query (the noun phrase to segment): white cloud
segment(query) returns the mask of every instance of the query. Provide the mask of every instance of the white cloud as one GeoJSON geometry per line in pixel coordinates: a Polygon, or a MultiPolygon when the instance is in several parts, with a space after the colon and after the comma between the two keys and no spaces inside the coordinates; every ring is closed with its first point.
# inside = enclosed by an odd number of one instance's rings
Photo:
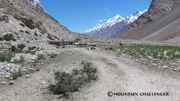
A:
{"type": "Polygon", "coordinates": [[[109,11],[107,10],[109,9],[105,8],[106,11],[109,11]]]}
{"type": "Polygon", "coordinates": [[[98,20],[101,22],[103,22],[103,20],[98,20]]]}

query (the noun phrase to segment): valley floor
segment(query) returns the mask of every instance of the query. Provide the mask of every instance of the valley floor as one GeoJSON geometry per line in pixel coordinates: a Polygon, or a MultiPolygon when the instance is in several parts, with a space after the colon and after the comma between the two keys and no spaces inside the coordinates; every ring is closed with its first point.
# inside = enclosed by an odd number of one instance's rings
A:
{"type": "Polygon", "coordinates": [[[180,89],[180,74],[173,71],[166,70],[161,68],[150,68],[143,65],[139,63],[125,55],[121,55],[119,58],[113,51],[106,51],[102,49],[91,50],[87,50],[86,48],[72,48],[70,49],[64,49],[58,50],[62,53],[57,57],[52,59],[43,65],[39,72],[32,73],[30,78],[25,78],[25,76],[18,78],[12,86],[8,85],[4,86],[0,85],[0,101],[63,101],[67,100],[72,101],[179,101],[180,89]],[[75,92],[70,99],[60,98],[59,99],[60,95],[50,95],[46,88],[48,87],[49,83],[53,82],[54,78],[54,74],[53,71],[62,71],[71,72],[75,68],[80,68],[82,60],[84,60],[92,62],[94,67],[98,68],[98,80],[84,86],[79,92],[75,92]],[[132,92],[138,93],[138,96],[118,96],[114,95],[110,98],[107,94],[110,90],[114,93],[119,92],[125,93],[132,92]],[[140,96],[141,91],[146,93],[153,92],[165,92],[169,94],[169,96],[140,96]]]}

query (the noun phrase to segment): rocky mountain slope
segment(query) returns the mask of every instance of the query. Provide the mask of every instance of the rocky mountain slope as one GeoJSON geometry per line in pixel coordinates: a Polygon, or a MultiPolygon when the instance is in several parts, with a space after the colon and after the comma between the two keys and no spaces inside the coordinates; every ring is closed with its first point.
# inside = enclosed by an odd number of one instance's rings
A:
{"type": "Polygon", "coordinates": [[[40,10],[41,10],[47,13],[47,12],[42,6],[39,0],[25,0],[28,2],[32,5],[34,6],[40,10]]]}
{"type": "Polygon", "coordinates": [[[110,19],[104,24],[101,25],[101,24],[96,25],[95,27],[91,29],[86,31],[85,33],[88,34],[98,36],[113,37],[117,34],[118,31],[118,34],[121,33],[125,32],[129,27],[143,12],[137,11],[132,15],[128,15],[127,17],[123,18],[119,15],[119,14],[114,17],[110,19]]]}
{"type": "Polygon", "coordinates": [[[69,40],[74,40],[76,36],[75,33],[74,33],[70,31],[65,27],[59,24],[58,21],[57,21],[48,14],[34,7],[30,4],[24,0],[0,0],[0,29],[1,27],[0,33],[0,37],[1,37],[6,34],[10,34],[16,37],[18,39],[12,44],[18,43],[22,43],[28,46],[29,45],[38,45],[43,47],[47,45],[42,44],[44,43],[48,40],[53,40],[51,39],[58,40],[62,39],[69,40]]]}
{"type": "MultiPolygon", "coordinates": [[[[160,19],[164,19],[161,17],[163,17],[175,7],[173,6],[176,6],[179,2],[179,0],[153,0],[151,3],[150,7],[149,7],[148,11],[141,15],[131,26],[126,32],[120,35],[120,32],[119,35],[116,37],[131,39],[141,39],[153,33],[171,23],[173,23],[171,22],[175,20],[173,20],[169,22],[165,20],[163,21],[165,22],[162,22],[167,24],[162,24],[155,27],[154,25],[155,23],[153,25],[150,23],[152,23],[157,20],[160,19]],[[153,26],[150,27],[154,29],[144,29],[144,28],[151,24],[153,26]]],[[[170,17],[168,17],[171,19],[174,19],[170,17]]],[[[172,17],[174,17],[173,14],[172,17]]],[[[156,24],[158,24],[157,22],[156,24]]]]}
{"type": "Polygon", "coordinates": [[[171,12],[168,13],[168,14],[153,22],[144,28],[140,31],[137,33],[141,33],[140,34],[144,32],[146,31],[144,30],[149,31],[144,34],[151,34],[146,37],[140,40],[160,41],[165,41],[176,42],[180,42],[180,13],[179,8],[180,10],[180,4],[177,5],[177,6],[173,8],[171,12]]]}

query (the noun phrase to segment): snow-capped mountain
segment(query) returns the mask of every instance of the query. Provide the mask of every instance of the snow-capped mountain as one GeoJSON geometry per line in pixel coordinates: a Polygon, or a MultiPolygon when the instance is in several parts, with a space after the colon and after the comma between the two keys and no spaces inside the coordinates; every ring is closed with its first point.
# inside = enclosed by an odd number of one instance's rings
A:
{"type": "Polygon", "coordinates": [[[47,12],[42,6],[39,0],[25,0],[35,7],[42,11],[46,12],[47,14],[47,12]]]}
{"type": "Polygon", "coordinates": [[[126,16],[125,18],[121,17],[119,14],[114,17],[110,19],[104,24],[100,25],[102,24],[98,24],[93,28],[89,30],[87,30],[86,29],[85,34],[88,34],[98,36],[113,37],[118,33],[118,34],[121,33],[125,32],[130,26],[143,12],[138,11],[137,10],[134,14],[126,16]]]}

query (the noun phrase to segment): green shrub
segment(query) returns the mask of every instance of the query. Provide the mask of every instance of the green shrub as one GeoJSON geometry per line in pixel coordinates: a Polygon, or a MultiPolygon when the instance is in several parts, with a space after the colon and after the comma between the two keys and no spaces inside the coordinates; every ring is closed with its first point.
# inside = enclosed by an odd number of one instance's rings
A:
{"type": "Polygon", "coordinates": [[[18,33],[14,32],[14,34],[18,35],[18,33]]]}
{"type": "Polygon", "coordinates": [[[50,34],[48,34],[47,38],[51,39],[49,40],[54,40],[50,34]]]}
{"type": "Polygon", "coordinates": [[[39,32],[43,35],[44,35],[44,32],[39,32]]]}
{"type": "Polygon", "coordinates": [[[7,53],[5,54],[0,54],[0,62],[5,62],[6,60],[9,64],[12,57],[13,57],[13,53],[7,53]]]}
{"type": "Polygon", "coordinates": [[[40,60],[44,58],[44,55],[42,54],[38,54],[37,57],[38,55],[37,60],[40,60]]]}
{"type": "Polygon", "coordinates": [[[0,41],[3,41],[5,39],[1,37],[0,36],[0,41]]]}
{"type": "Polygon", "coordinates": [[[25,33],[30,35],[30,32],[26,31],[25,32],[25,33]]]}
{"type": "Polygon", "coordinates": [[[23,64],[25,61],[24,55],[23,57],[21,54],[20,59],[21,60],[14,60],[14,62],[12,63],[17,64],[23,64]]]}
{"type": "Polygon", "coordinates": [[[82,61],[83,65],[84,65],[82,70],[73,69],[72,73],[70,74],[71,73],[61,72],[56,72],[55,74],[55,78],[57,81],[56,85],[50,84],[48,88],[49,88],[50,92],[53,92],[55,94],[63,94],[64,97],[69,98],[70,94],[72,94],[74,92],[79,91],[79,87],[80,88],[84,85],[86,85],[84,84],[92,81],[90,80],[97,80],[97,75],[96,77],[97,69],[98,68],[94,68],[93,69],[92,64],[93,63],[87,62],[82,61]]]}
{"type": "Polygon", "coordinates": [[[37,36],[39,35],[35,32],[34,35],[37,36]]]}
{"type": "Polygon", "coordinates": [[[36,49],[36,46],[32,46],[34,47],[28,47],[29,50],[33,50],[36,49]]]}
{"type": "Polygon", "coordinates": [[[95,47],[91,47],[91,50],[97,49],[95,47]]]}
{"type": "Polygon", "coordinates": [[[24,75],[23,74],[19,68],[19,71],[15,73],[12,73],[13,80],[15,80],[19,77],[24,75]]]}
{"type": "Polygon", "coordinates": [[[24,27],[26,26],[22,23],[19,24],[23,27],[24,27]]]}
{"type": "Polygon", "coordinates": [[[49,54],[47,55],[51,58],[54,58],[58,55],[56,54],[49,54]]]}
{"type": "Polygon", "coordinates": [[[79,75],[80,73],[81,72],[77,69],[73,69],[72,74],[75,75],[79,75]]]}
{"type": "Polygon", "coordinates": [[[0,54],[0,62],[4,62],[5,60],[5,54],[0,54]]]}
{"type": "Polygon", "coordinates": [[[11,46],[11,51],[14,52],[16,51],[16,47],[15,46],[11,46]]]}
{"type": "Polygon", "coordinates": [[[97,78],[97,76],[95,75],[97,72],[97,68],[93,68],[92,65],[92,63],[88,62],[86,62],[83,67],[82,73],[86,73],[88,78],[88,82],[91,82],[91,80],[96,80],[97,78]]]}
{"type": "Polygon", "coordinates": [[[13,57],[13,53],[7,53],[5,57],[5,62],[6,60],[9,64],[12,57],[13,57]]]}
{"type": "Polygon", "coordinates": [[[22,31],[21,29],[20,32],[24,33],[23,29],[22,31]]]}
{"type": "Polygon", "coordinates": [[[3,39],[7,41],[8,41],[12,40],[13,36],[12,34],[7,34],[3,36],[3,39]]]}
{"type": "Polygon", "coordinates": [[[23,44],[18,44],[18,49],[19,47],[22,51],[24,47],[27,47],[23,44]]]}
{"type": "Polygon", "coordinates": [[[35,52],[37,51],[31,51],[31,55],[35,55],[35,52]]]}
{"type": "Polygon", "coordinates": [[[24,55],[23,57],[21,54],[20,59],[20,61],[21,63],[25,61],[24,55]]]}

